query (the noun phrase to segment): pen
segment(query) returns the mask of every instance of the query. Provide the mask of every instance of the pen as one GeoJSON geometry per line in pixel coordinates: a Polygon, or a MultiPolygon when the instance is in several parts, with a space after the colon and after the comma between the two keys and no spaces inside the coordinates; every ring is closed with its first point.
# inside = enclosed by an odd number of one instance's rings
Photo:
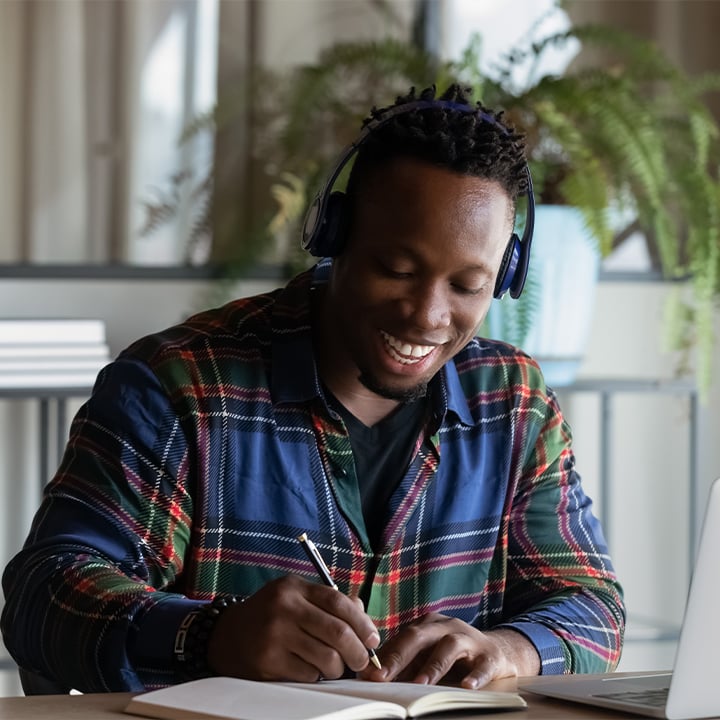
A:
{"type": "MultiPolygon", "coordinates": [[[[308,557],[326,586],[338,590],[338,586],[334,581],[323,559],[313,541],[308,538],[307,533],[303,533],[296,538],[303,547],[308,557]]],[[[368,648],[368,652],[370,660],[376,668],[381,669],[381,664],[378,657],[373,649],[368,648]]]]}

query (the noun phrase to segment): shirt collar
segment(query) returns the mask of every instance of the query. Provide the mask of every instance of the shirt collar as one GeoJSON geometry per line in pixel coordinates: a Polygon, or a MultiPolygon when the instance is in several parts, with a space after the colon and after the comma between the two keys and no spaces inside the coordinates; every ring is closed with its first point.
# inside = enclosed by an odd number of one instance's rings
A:
{"type": "Polygon", "coordinates": [[[443,367],[431,384],[433,401],[433,417],[439,421],[445,418],[449,410],[453,412],[461,422],[467,425],[474,425],[475,421],[470,411],[467,398],[461,384],[455,361],[451,360],[443,367]]]}
{"type": "Polygon", "coordinates": [[[270,388],[273,403],[282,403],[305,402],[322,395],[313,348],[311,306],[313,289],[318,265],[292,279],[280,292],[272,313],[271,357],[272,361],[270,388]]]}

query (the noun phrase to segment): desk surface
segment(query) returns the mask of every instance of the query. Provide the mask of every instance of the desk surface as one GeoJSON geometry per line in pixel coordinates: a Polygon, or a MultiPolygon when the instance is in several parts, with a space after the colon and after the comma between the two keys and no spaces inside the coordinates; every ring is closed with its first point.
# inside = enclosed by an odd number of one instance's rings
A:
{"type": "MultiPolygon", "coordinates": [[[[123,709],[131,697],[131,693],[110,693],[105,694],[17,697],[0,698],[0,719],[5,720],[128,720],[134,716],[123,713],[123,709]]],[[[522,693],[528,703],[527,710],[492,713],[483,712],[476,716],[465,714],[461,716],[446,714],[440,716],[447,720],[461,717],[465,720],[471,720],[475,717],[479,720],[565,720],[571,719],[610,720],[626,717],[638,720],[639,716],[546,699],[529,693],[522,693]]],[[[493,682],[488,689],[515,691],[517,686],[515,680],[493,682]]]]}

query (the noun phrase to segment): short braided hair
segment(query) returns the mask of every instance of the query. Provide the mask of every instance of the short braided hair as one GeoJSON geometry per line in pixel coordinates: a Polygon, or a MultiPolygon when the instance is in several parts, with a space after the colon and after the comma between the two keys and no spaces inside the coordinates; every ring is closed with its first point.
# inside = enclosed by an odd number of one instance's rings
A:
{"type": "MultiPolygon", "coordinates": [[[[396,157],[407,157],[416,159],[463,174],[497,181],[508,194],[514,204],[518,196],[527,191],[527,179],[523,137],[512,128],[502,123],[502,113],[497,114],[477,102],[474,109],[496,121],[492,123],[475,113],[444,107],[418,109],[396,115],[373,130],[359,148],[347,185],[347,195],[353,196],[362,176],[373,167],[383,164],[396,157]]],[[[437,98],[435,86],[428,87],[417,94],[413,86],[407,95],[398,97],[394,105],[379,109],[373,108],[371,115],[364,120],[363,128],[392,108],[419,101],[439,100],[473,108],[467,97],[472,90],[453,84],[437,98]]]]}

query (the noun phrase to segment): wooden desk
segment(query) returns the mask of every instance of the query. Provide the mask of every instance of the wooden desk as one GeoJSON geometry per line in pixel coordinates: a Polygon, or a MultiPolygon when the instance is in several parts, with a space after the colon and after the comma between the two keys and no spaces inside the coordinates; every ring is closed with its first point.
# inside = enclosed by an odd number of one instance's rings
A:
{"type": "MultiPolygon", "coordinates": [[[[131,697],[130,693],[18,697],[0,698],[0,719],[5,720],[129,720],[136,716],[123,713],[123,709],[131,697]]],[[[440,716],[444,720],[505,720],[567,720],[573,719],[604,720],[617,720],[621,718],[633,718],[637,720],[640,716],[547,699],[528,693],[522,693],[529,704],[527,710],[507,711],[499,713],[485,712],[474,715],[465,714],[457,715],[448,713],[440,716]]],[[[512,680],[493,682],[489,689],[516,691],[516,682],[512,680]]]]}

